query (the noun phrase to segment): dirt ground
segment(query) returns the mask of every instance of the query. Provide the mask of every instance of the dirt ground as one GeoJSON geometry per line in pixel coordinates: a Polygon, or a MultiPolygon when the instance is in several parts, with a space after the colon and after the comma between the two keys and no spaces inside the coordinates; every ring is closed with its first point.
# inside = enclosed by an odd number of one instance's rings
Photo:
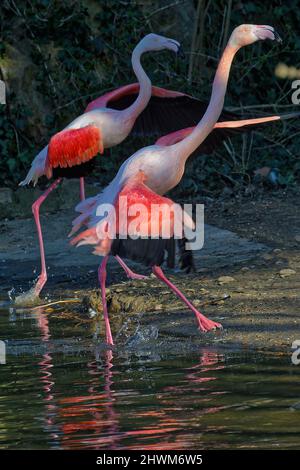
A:
{"type": "Polygon", "coordinates": [[[260,191],[248,197],[237,197],[211,201],[206,207],[207,221],[220,227],[229,229],[248,239],[263,242],[275,248],[277,247],[283,250],[295,250],[295,255],[300,248],[300,190],[297,188],[292,188],[288,190],[281,189],[270,191],[260,191]]]}
{"type": "MultiPolygon", "coordinates": [[[[226,348],[241,347],[288,352],[294,340],[300,338],[300,311],[299,298],[300,276],[300,220],[299,215],[300,191],[292,190],[287,191],[279,190],[246,197],[211,200],[206,203],[206,215],[205,244],[203,250],[195,253],[197,273],[167,272],[172,281],[181,288],[200,310],[209,317],[223,324],[223,330],[204,334],[197,331],[193,316],[167,288],[151,276],[146,281],[128,281],[115,261],[110,264],[107,291],[113,333],[117,343],[136,348],[158,347],[162,350],[174,349],[178,350],[196,348],[200,345],[214,344],[226,348]]],[[[98,328],[101,309],[96,271],[99,260],[90,254],[89,248],[71,248],[66,238],[74,213],[72,208],[77,197],[77,189],[70,184],[67,188],[69,192],[61,210],[57,211],[63,192],[41,211],[49,273],[49,281],[44,291],[42,303],[73,298],[73,303],[56,304],[51,308],[52,316],[61,320],[74,319],[94,331],[98,328]]],[[[4,302],[7,298],[27,289],[38,275],[39,257],[34,223],[28,213],[29,199],[24,210],[25,218],[0,221],[0,243],[1,281],[0,295],[4,302]]],[[[144,272],[140,266],[132,266],[139,272],[144,272]]],[[[98,188],[88,188],[89,193],[96,192],[98,188]]],[[[15,202],[20,213],[21,200],[15,202]]],[[[100,319],[100,330],[102,335],[103,325],[100,319]]]]}

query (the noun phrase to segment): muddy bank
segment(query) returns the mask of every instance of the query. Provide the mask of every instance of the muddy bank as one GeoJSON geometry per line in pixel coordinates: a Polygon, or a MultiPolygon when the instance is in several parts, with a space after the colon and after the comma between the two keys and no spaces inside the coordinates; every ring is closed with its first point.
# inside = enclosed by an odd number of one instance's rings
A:
{"type": "MultiPolygon", "coordinates": [[[[236,266],[230,270],[230,276],[219,276],[220,272],[192,275],[170,274],[170,279],[181,288],[199,309],[211,318],[223,324],[224,330],[203,334],[199,333],[192,313],[184,309],[181,302],[163,285],[151,277],[146,281],[125,281],[121,283],[112,283],[107,290],[107,294],[113,333],[119,343],[138,348],[156,346],[163,349],[194,348],[205,345],[218,345],[218,347],[272,349],[288,352],[293,341],[299,338],[300,316],[298,293],[300,285],[300,279],[295,269],[299,267],[299,259],[292,264],[294,269],[287,270],[281,267],[289,262],[281,253],[270,253],[267,260],[263,257],[252,260],[250,266],[236,266]]],[[[83,303],[73,307],[79,318],[92,317],[88,321],[92,328],[97,313],[102,310],[98,289],[91,292],[84,290],[77,292],[78,298],[84,298],[83,303]]],[[[103,322],[100,314],[99,321],[103,322]]]]}
{"type": "MultiPolygon", "coordinates": [[[[168,271],[171,280],[182,289],[198,308],[209,317],[223,324],[224,330],[202,335],[196,328],[194,317],[164,285],[152,277],[142,281],[129,281],[117,263],[112,260],[109,266],[107,292],[112,328],[116,343],[120,347],[143,349],[157,348],[174,351],[198,348],[204,345],[233,348],[240,347],[289,352],[293,340],[299,339],[300,315],[299,298],[300,276],[300,257],[297,250],[298,219],[292,216],[296,209],[290,208],[289,225],[286,229],[291,243],[286,243],[286,239],[278,237],[276,244],[270,239],[278,222],[282,231],[282,215],[275,203],[263,207],[258,200],[257,205],[266,234],[255,239],[251,218],[257,226],[257,218],[250,211],[253,201],[249,201],[249,205],[235,205],[240,214],[229,212],[223,204],[219,219],[220,225],[227,228],[238,225],[238,218],[244,222],[237,231],[245,236],[246,213],[250,214],[247,232],[252,240],[233,232],[209,225],[205,226],[205,242],[203,250],[194,253],[198,273],[188,275],[180,272],[168,271]],[[274,226],[267,226],[266,219],[274,226]]],[[[84,326],[84,335],[92,339],[96,332],[103,339],[103,327],[96,271],[100,260],[91,254],[89,248],[73,249],[66,238],[74,214],[73,209],[62,208],[58,213],[53,205],[48,211],[45,206],[41,219],[44,231],[49,280],[44,290],[42,303],[64,299],[74,299],[72,303],[57,304],[39,309],[36,314],[47,315],[50,323],[55,327],[56,322],[84,326]]],[[[1,221],[0,228],[1,233],[0,250],[1,267],[0,278],[1,285],[0,294],[2,299],[8,299],[7,292],[13,289],[16,294],[29,288],[39,272],[39,254],[33,220],[28,218],[1,221]]],[[[207,211],[208,220],[218,223],[216,208],[212,205],[207,211]]],[[[69,205],[76,197],[76,188],[69,183],[70,192],[69,205]]],[[[132,268],[138,272],[151,275],[148,271],[131,263],[132,268]]],[[[74,337],[79,336],[75,327],[74,337]]]]}

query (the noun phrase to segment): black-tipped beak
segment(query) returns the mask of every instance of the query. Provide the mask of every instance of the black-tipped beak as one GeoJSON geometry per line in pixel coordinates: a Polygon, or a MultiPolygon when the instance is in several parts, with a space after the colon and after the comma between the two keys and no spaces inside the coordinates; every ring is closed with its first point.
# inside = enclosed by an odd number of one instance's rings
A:
{"type": "Polygon", "coordinates": [[[290,113],[282,115],[280,115],[280,120],[286,120],[300,118],[300,113],[298,112],[293,112],[295,113],[290,113]]]}
{"type": "Polygon", "coordinates": [[[183,49],[181,45],[180,45],[177,51],[177,54],[180,59],[185,59],[186,57],[186,56],[183,49]]]}
{"type": "Polygon", "coordinates": [[[276,30],[274,30],[274,35],[275,39],[277,42],[282,43],[282,39],[276,30]]]}

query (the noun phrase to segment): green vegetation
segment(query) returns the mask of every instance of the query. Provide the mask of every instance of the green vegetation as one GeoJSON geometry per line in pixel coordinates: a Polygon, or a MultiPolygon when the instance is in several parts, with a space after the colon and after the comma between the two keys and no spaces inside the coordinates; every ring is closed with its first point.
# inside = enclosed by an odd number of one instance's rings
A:
{"type": "MultiPolygon", "coordinates": [[[[279,61],[298,68],[300,39],[297,35],[300,18],[300,9],[295,1],[277,1],[266,2],[219,0],[153,1],[145,2],[106,0],[67,0],[63,2],[56,0],[4,0],[1,5],[0,76],[7,84],[7,105],[0,108],[0,185],[15,186],[25,174],[34,156],[47,142],[50,136],[83,111],[88,102],[110,89],[135,81],[131,68],[130,57],[133,47],[144,34],[152,31],[174,37],[183,43],[188,59],[182,62],[167,52],[146,56],[143,63],[154,84],[189,92],[204,99],[209,98],[211,80],[220,54],[233,27],[241,23],[272,24],[281,32],[284,42],[281,46],[261,43],[241,51],[234,64],[226,102],[226,106],[242,110],[250,106],[252,114],[286,112],[296,108],[291,105],[291,81],[277,79],[273,72],[279,61]],[[264,109],[261,105],[274,105],[264,109]]],[[[201,190],[217,193],[228,185],[235,189],[249,184],[253,170],[266,165],[279,168],[282,184],[292,184],[300,177],[298,122],[271,125],[257,133],[235,138],[213,156],[197,158],[190,164],[180,189],[185,194],[194,194],[201,190]]],[[[111,178],[122,160],[138,148],[149,143],[129,138],[123,145],[111,151],[111,158],[99,159],[96,178],[104,185],[111,178]]]]}

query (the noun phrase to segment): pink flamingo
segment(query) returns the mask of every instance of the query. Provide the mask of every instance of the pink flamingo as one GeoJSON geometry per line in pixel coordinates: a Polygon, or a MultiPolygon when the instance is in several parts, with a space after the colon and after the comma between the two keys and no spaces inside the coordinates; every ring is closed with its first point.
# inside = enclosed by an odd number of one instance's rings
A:
{"type": "MultiPolygon", "coordinates": [[[[182,210],[169,199],[161,196],[179,183],[184,173],[185,165],[188,158],[199,146],[213,129],[222,111],[231,66],[234,56],[241,47],[266,39],[281,40],[272,27],[264,25],[241,25],[234,30],[224,51],[214,79],[211,98],[207,109],[203,117],[193,131],[186,137],[178,143],[168,146],[152,146],[141,149],[124,162],[112,182],[97,196],[80,203],[76,209],[82,214],[74,220],[72,234],[85,224],[89,228],[82,232],[71,241],[73,245],[91,244],[96,246],[94,253],[105,257],[99,268],[99,279],[102,295],[103,309],[106,331],[106,340],[109,345],[113,345],[113,340],[109,320],[105,294],[106,272],[106,267],[109,255],[117,255],[139,261],[145,265],[150,265],[155,276],[167,285],[195,314],[200,330],[204,332],[221,327],[220,324],[205,317],[164,274],[160,266],[164,259],[165,252],[168,248],[170,238],[162,238],[161,234],[166,233],[166,229],[171,228],[171,235],[175,233],[175,213],[182,210]],[[166,205],[173,210],[168,219],[160,217],[158,225],[154,227],[148,214],[140,223],[140,231],[129,230],[130,208],[136,204],[142,204],[148,208],[155,204],[161,207],[166,205]],[[112,237],[107,228],[111,223],[114,210],[103,216],[99,215],[99,209],[104,204],[111,204],[118,214],[119,205],[124,210],[122,204],[125,196],[126,202],[126,216],[129,226],[125,227],[117,220],[117,231],[112,237]],[[145,238],[149,233],[156,238],[145,238]]],[[[190,228],[192,224],[191,220],[185,213],[184,223],[190,228]]]]}
{"type": "MultiPolygon", "coordinates": [[[[121,87],[105,94],[91,102],[87,107],[84,114],[78,117],[62,131],[54,135],[47,146],[36,156],[26,177],[19,185],[25,185],[31,182],[35,185],[40,177],[45,175],[49,178],[54,177],[54,181],[45,192],[31,205],[37,229],[39,242],[41,265],[41,272],[35,285],[27,292],[17,297],[14,301],[19,304],[28,304],[35,303],[47,280],[47,273],[44,244],[40,220],[40,207],[45,200],[61,182],[63,178],[80,177],[80,199],[85,200],[84,176],[92,171],[95,157],[99,152],[103,153],[105,148],[110,148],[120,143],[131,133],[135,135],[150,135],[167,132],[184,126],[193,124],[202,117],[205,107],[203,103],[197,99],[183,93],[152,86],[150,80],[142,68],[140,60],[143,53],[150,51],[169,49],[177,53],[181,45],[177,41],[154,34],[149,34],[140,41],[134,50],[132,56],[132,65],[139,82],[121,87]]],[[[146,277],[133,272],[122,259],[115,257],[125,271],[128,277],[134,279],[142,279],[146,277]]],[[[224,112],[223,119],[235,116],[224,112]]]]}
{"type": "MultiPolygon", "coordinates": [[[[199,147],[195,150],[194,154],[210,154],[220,145],[222,141],[237,131],[249,130],[253,130],[256,126],[276,121],[280,121],[299,118],[300,113],[294,112],[281,115],[276,115],[264,117],[230,121],[220,121],[216,123],[212,132],[199,147]]],[[[196,272],[196,269],[192,253],[192,251],[186,250],[185,245],[186,240],[183,239],[179,244],[179,263],[180,269],[188,273],[193,271],[196,272]]],[[[184,128],[161,137],[156,141],[156,145],[167,146],[175,144],[179,142],[186,137],[191,134],[195,127],[190,127],[188,128],[184,128]]],[[[170,267],[174,267],[174,260],[170,263],[170,267]]],[[[172,250],[175,254],[175,245],[172,250]]]]}

